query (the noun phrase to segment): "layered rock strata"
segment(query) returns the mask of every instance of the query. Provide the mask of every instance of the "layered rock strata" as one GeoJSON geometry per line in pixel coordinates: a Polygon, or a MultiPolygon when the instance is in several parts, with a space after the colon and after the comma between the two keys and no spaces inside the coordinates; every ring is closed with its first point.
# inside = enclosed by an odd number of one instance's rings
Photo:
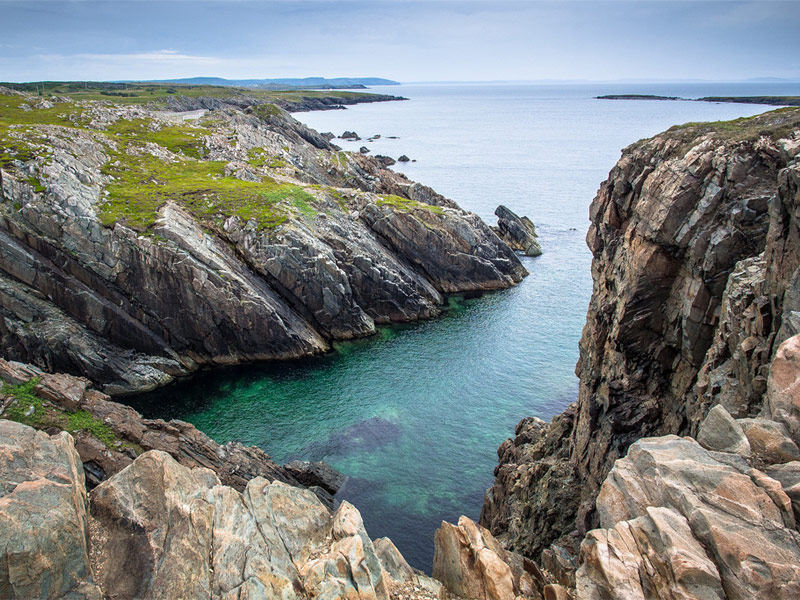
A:
{"type": "MultiPolygon", "coordinates": [[[[594,288],[575,370],[581,380],[578,401],[550,425],[528,419],[519,425],[516,438],[501,445],[495,485],[488,491],[480,522],[516,551],[552,562],[557,555],[574,556],[584,532],[603,523],[594,505],[601,485],[613,465],[640,438],[667,434],[696,435],[711,407],[720,403],[735,418],[757,418],[763,406],[770,364],[780,342],[796,332],[798,268],[800,257],[796,224],[800,111],[785,109],[729,123],[680,126],[627,148],[593,201],[587,242],[592,251],[594,288]]],[[[745,424],[757,435],[766,435],[764,422],[745,424]]]]}
{"type": "Polygon", "coordinates": [[[526,216],[520,217],[504,205],[499,205],[494,213],[498,218],[497,225],[494,230],[502,240],[506,242],[511,248],[522,253],[527,256],[538,256],[542,254],[542,249],[533,222],[526,216]]]}
{"type": "Polygon", "coordinates": [[[339,152],[324,139],[273,104],[224,105],[189,122],[172,113],[104,102],[48,100],[0,91],[4,110],[26,125],[1,127],[0,200],[0,331],[3,357],[34,364],[45,370],[86,376],[110,394],[149,390],[202,366],[301,357],[329,350],[331,341],[372,334],[377,324],[437,316],[446,293],[508,288],[527,274],[515,255],[480,219],[422,185],[414,184],[368,156],[339,152]]]}

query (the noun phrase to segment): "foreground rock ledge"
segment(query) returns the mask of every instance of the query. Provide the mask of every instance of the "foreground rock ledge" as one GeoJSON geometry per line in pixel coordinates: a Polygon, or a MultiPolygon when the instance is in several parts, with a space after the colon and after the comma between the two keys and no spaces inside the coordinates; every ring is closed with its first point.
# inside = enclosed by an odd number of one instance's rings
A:
{"type": "Polygon", "coordinates": [[[91,492],[87,501],[80,459],[68,434],[48,435],[21,424],[0,419],[0,546],[4,550],[0,580],[0,595],[4,598],[53,598],[96,600],[103,598],[208,598],[232,600],[245,598],[386,600],[397,591],[410,590],[420,598],[436,598],[442,589],[438,583],[411,570],[396,568],[405,562],[398,553],[385,570],[356,508],[344,501],[333,514],[311,491],[257,477],[249,481],[243,493],[223,485],[210,469],[184,467],[163,451],[149,451],[91,492]]]}

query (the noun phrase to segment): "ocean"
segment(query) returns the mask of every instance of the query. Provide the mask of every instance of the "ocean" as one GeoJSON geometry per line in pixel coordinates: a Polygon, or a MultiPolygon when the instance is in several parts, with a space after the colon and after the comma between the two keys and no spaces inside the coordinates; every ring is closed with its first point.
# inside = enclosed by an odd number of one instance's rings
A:
{"type": "Polygon", "coordinates": [[[349,477],[338,497],[359,507],[371,538],[389,536],[415,568],[431,571],[434,531],[443,519],[454,523],[461,514],[478,519],[485,489],[492,483],[498,447],[522,417],[535,416],[548,420],[577,398],[578,381],[574,373],[581,333],[591,292],[590,254],[585,244],[589,204],[625,146],[682,122],[735,119],[772,109],[766,106],[679,101],[597,100],[596,95],[630,93],[690,97],[718,95],[800,95],[800,84],[662,84],[554,85],[497,83],[382,86],[374,91],[406,96],[408,101],[359,105],[343,110],[295,114],[299,120],[320,131],[356,131],[364,140],[356,142],[334,141],[345,149],[357,151],[361,146],[396,159],[403,154],[415,160],[393,168],[451,198],[493,225],[496,205],[504,204],[535,222],[544,253],[541,257],[521,259],[531,274],[515,288],[472,299],[453,297],[443,317],[431,321],[383,328],[372,338],[340,344],[330,355],[299,361],[213,370],[132,400],[146,416],[186,419],[220,443],[234,439],[263,447],[279,463],[293,459],[324,460],[349,477]]]}

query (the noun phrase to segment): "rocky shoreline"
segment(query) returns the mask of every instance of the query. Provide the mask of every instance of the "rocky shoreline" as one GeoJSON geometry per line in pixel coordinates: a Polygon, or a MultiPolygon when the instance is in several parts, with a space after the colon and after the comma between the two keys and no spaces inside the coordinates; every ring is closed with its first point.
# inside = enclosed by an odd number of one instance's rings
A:
{"type": "Polygon", "coordinates": [[[189,123],[173,113],[106,101],[43,100],[0,89],[6,112],[24,124],[0,130],[5,148],[0,181],[0,334],[6,358],[34,364],[45,370],[85,376],[110,395],[147,391],[204,366],[301,357],[329,351],[332,341],[373,335],[376,324],[413,321],[438,316],[445,294],[500,289],[514,285],[527,274],[516,255],[480,219],[426,187],[410,181],[367,156],[340,151],[274,104],[251,103],[247,98],[168,98],[174,110],[207,110],[189,123]]]}
{"type": "Polygon", "coordinates": [[[588,243],[593,253],[594,290],[580,347],[578,401],[549,424],[533,418],[520,422],[515,437],[501,445],[495,485],[488,491],[480,521],[508,546],[565,575],[562,579],[575,586],[579,598],[664,598],[669,597],[792,598],[799,575],[786,565],[797,564],[797,532],[789,506],[795,483],[783,475],[794,470],[793,412],[800,400],[786,380],[794,381],[793,347],[797,344],[797,268],[800,263],[796,221],[800,110],[785,109],[728,123],[682,126],[626,148],[592,204],[588,243]],[[722,412],[732,431],[741,427],[750,443],[763,449],[758,453],[706,442],[711,454],[686,436],[701,435],[722,412]],[[715,581],[714,592],[669,588],[679,575],[680,561],[715,581]],[[769,503],[734,523],[726,521],[726,495],[739,503],[762,502],[767,494],[769,503]],[[745,477],[762,490],[724,489],[726,478],[745,477]],[[772,581],[786,583],[783,591],[763,582],[753,569],[758,562],[772,581]],[[738,538],[708,538],[707,530],[736,531],[738,538]],[[708,480],[708,492],[688,492],[682,485],[699,486],[708,480]],[[785,454],[764,453],[764,447],[785,447],[785,454]],[[647,506],[680,513],[647,513],[647,506]],[[657,476],[645,469],[656,466],[664,472],[657,476]],[[780,419],[770,405],[781,402],[780,419]],[[681,539],[694,547],[676,547],[681,539]]]}
{"type": "Polygon", "coordinates": [[[610,94],[606,95],[596,96],[595,99],[610,100],[644,100],[667,101],[694,101],[703,102],[726,103],[759,104],[777,106],[796,106],[800,105],[800,97],[794,96],[713,96],[697,98],[685,98],[673,96],[665,96],[645,94],[610,94]]]}

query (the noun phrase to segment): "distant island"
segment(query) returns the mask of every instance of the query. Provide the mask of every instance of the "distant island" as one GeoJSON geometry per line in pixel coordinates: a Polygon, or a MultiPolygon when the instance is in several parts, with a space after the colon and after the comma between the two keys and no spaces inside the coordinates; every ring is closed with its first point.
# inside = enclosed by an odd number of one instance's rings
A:
{"type": "Polygon", "coordinates": [[[671,96],[667,96],[640,94],[612,94],[597,96],[594,99],[624,100],[662,100],[677,101],[675,100],[710,102],[731,103],[760,104],[778,106],[800,106],[800,96],[711,96],[694,99],[671,96]]]}
{"type": "Polygon", "coordinates": [[[642,94],[612,94],[610,95],[606,95],[596,96],[595,99],[625,100],[682,100],[683,98],[678,97],[642,94]]]}
{"type": "Polygon", "coordinates": [[[276,78],[232,80],[216,77],[195,77],[163,80],[139,81],[121,81],[117,83],[159,83],[197,85],[209,85],[231,87],[251,87],[267,89],[363,89],[369,86],[400,85],[399,82],[387,79],[374,77],[352,78],[330,78],[318,77],[296,78],[276,78]]]}

